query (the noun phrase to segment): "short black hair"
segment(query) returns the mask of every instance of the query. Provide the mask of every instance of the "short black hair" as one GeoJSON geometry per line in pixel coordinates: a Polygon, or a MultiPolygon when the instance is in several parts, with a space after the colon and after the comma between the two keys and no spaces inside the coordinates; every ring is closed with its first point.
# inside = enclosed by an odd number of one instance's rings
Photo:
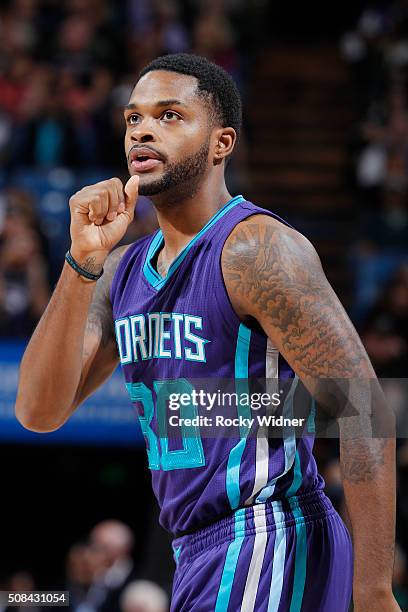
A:
{"type": "Polygon", "coordinates": [[[195,77],[198,81],[198,92],[207,98],[218,122],[224,127],[234,127],[238,140],[240,134],[242,118],[242,104],[240,94],[231,76],[221,67],[201,56],[184,53],[166,55],[156,58],[141,70],[138,80],[150,71],[159,70],[174,72],[195,77]]]}

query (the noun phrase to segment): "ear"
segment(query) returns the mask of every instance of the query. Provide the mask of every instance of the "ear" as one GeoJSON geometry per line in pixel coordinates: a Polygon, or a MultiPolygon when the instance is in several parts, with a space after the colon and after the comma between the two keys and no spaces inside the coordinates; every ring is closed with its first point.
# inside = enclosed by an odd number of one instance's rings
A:
{"type": "Polygon", "coordinates": [[[217,165],[221,164],[223,160],[231,154],[234,148],[237,139],[235,130],[229,127],[227,128],[220,128],[215,131],[214,135],[215,139],[214,156],[213,161],[213,165],[217,165]]]}

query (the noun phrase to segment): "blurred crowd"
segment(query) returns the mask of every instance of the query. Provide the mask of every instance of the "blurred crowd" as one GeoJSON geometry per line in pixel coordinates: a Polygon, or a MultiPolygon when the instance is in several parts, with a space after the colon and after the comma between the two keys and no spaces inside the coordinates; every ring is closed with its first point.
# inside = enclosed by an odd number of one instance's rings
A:
{"type": "MultiPolygon", "coordinates": [[[[403,610],[408,608],[408,443],[407,439],[408,355],[408,1],[397,0],[389,3],[367,3],[353,30],[345,33],[340,42],[341,52],[349,67],[355,98],[357,121],[350,138],[351,184],[359,219],[354,231],[355,243],[349,258],[353,271],[355,284],[352,314],[364,344],[378,376],[383,378],[383,386],[388,402],[395,410],[400,438],[397,443],[397,538],[394,573],[394,591],[403,610]]],[[[338,495],[339,507],[343,502],[341,480],[338,461],[326,448],[324,475],[329,489],[338,495]]]]}
{"type": "MultiPolygon", "coordinates": [[[[69,605],[65,609],[71,612],[169,612],[169,597],[165,590],[153,582],[139,577],[135,564],[134,537],[130,527],[121,521],[110,519],[97,524],[91,531],[86,539],[74,543],[66,553],[65,581],[59,585],[48,585],[49,590],[69,593],[69,605]]],[[[18,571],[7,578],[1,585],[2,590],[29,591],[38,590],[34,576],[29,571],[18,571]]],[[[16,611],[16,607],[8,608],[0,605],[0,612],[16,611]]],[[[42,608],[33,606],[29,608],[34,612],[41,612],[42,608]]]]}
{"type": "MultiPolygon", "coordinates": [[[[248,22],[245,15],[246,3],[240,0],[129,0],[122,2],[107,0],[1,0],[0,5],[0,336],[25,338],[31,333],[49,298],[51,289],[58,277],[64,254],[69,245],[68,198],[76,189],[116,175],[125,180],[127,172],[123,147],[123,111],[138,72],[151,59],[164,53],[189,51],[204,55],[229,71],[241,87],[244,83],[245,63],[241,48],[248,43],[248,22]]],[[[139,200],[135,223],[124,240],[133,240],[155,228],[154,214],[148,202],[139,200]]],[[[239,159],[228,168],[231,175],[239,159]]],[[[236,176],[244,176],[245,172],[235,172],[236,176]]]]}
{"type": "Polygon", "coordinates": [[[115,168],[119,165],[123,134],[123,111],[136,75],[147,62],[160,54],[189,51],[205,55],[227,69],[240,82],[241,69],[238,50],[240,29],[233,27],[234,20],[242,18],[240,2],[177,2],[173,0],[129,0],[125,2],[90,0],[67,0],[60,2],[49,0],[16,0],[0,4],[0,160],[10,168],[17,166],[32,166],[46,168],[60,165],[72,168],[115,168]]]}
{"type": "Polygon", "coordinates": [[[23,337],[30,334],[50,299],[50,281],[48,275],[48,245],[47,240],[40,228],[29,194],[15,189],[9,189],[0,196],[1,223],[0,246],[0,335],[4,337],[23,337]]]}
{"type": "Polygon", "coordinates": [[[370,353],[384,376],[403,376],[397,362],[402,362],[407,354],[407,331],[402,320],[407,311],[406,282],[408,255],[408,4],[406,0],[398,0],[394,2],[369,4],[361,14],[354,30],[345,33],[341,40],[341,52],[350,69],[357,119],[350,141],[352,161],[352,175],[356,206],[360,213],[359,222],[355,228],[356,242],[351,258],[355,275],[355,297],[353,307],[354,318],[363,328],[370,353]],[[388,336],[382,347],[374,340],[382,334],[388,336]]]}

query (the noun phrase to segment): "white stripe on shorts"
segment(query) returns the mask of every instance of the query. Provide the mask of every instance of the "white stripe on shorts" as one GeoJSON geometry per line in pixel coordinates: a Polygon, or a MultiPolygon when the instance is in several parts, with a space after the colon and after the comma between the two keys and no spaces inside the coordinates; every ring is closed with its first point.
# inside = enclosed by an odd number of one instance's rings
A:
{"type": "Polygon", "coordinates": [[[262,504],[254,507],[255,538],[250,565],[247,576],[241,607],[241,612],[252,612],[255,608],[255,602],[266,548],[268,535],[266,531],[266,525],[265,508],[262,504]]]}
{"type": "Polygon", "coordinates": [[[283,584],[286,552],[286,538],[285,515],[280,501],[272,502],[275,525],[275,535],[274,550],[272,564],[272,571],[271,582],[268,606],[268,612],[277,612],[279,605],[283,588],[283,584]]]}

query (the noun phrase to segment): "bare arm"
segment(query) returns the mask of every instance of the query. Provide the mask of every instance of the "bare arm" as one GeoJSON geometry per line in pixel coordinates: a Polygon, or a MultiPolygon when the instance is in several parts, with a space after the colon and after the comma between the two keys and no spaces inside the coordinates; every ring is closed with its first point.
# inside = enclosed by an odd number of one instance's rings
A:
{"type": "Polygon", "coordinates": [[[110,299],[110,291],[112,280],[121,259],[130,245],[126,245],[118,248],[111,253],[106,261],[104,274],[96,284],[95,292],[89,308],[85,329],[82,359],[82,371],[73,404],[73,409],[78,406],[95,390],[100,386],[112,372],[118,363],[118,356],[113,323],[112,306],[110,299]]]}
{"type": "MultiPolygon", "coordinates": [[[[236,312],[244,320],[249,316],[256,318],[268,336],[311,392],[316,395],[321,379],[344,379],[370,381],[376,380],[370,361],[354,328],[324,275],[318,256],[310,243],[295,231],[264,215],[258,215],[243,222],[236,227],[225,244],[222,259],[222,267],[227,289],[236,312]]],[[[358,385],[358,394],[364,386],[368,391],[352,403],[359,413],[350,426],[349,418],[340,419],[341,463],[346,501],[352,525],[355,561],[354,578],[354,599],[356,611],[366,610],[368,602],[371,610],[399,610],[392,596],[391,587],[394,547],[395,491],[395,445],[393,439],[369,439],[363,428],[372,410],[370,385],[358,385]]],[[[376,395],[381,398],[381,392],[377,388],[376,395]]],[[[387,409],[380,399],[381,408],[387,409]]]]}
{"type": "Polygon", "coordinates": [[[41,316],[50,298],[50,292],[48,283],[45,263],[41,255],[36,255],[38,256],[32,257],[27,268],[28,287],[30,294],[31,308],[35,317],[37,318],[41,316]]]}
{"type": "Polygon", "coordinates": [[[85,281],[66,263],[51,299],[28,345],[21,364],[18,394],[16,404],[16,416],[25,427],[35,431],[51,431],[61,426],[79,404],[111,374],[118,361],[113,326],[109,289],[114,272],[126,247],[122,247],[112,252],[106,261],[104,275],[95,283],[85,281]]]}
{"type": "Polygon", "coordinates": [[[111,179],[83,189],[71,198],[71,252],[75,260],[83,267],[94,273],[99,272],[104,266],[104,274],[96,283],[83,278],[66,263],[51,299],[27,347],[21,364],[20,375],[15,411],[18,419],[26,428],[40,432],[52,431],[61,426],[79,404],[111,374],[117,362],[117,358],[109,293],[113,275],[120,259],[127,247],[122,247],[108,255],[110,251],[122,237],[132,219],[137,192],[138,177],[131,177],[124,191],[120,179],[111,179]]]}

